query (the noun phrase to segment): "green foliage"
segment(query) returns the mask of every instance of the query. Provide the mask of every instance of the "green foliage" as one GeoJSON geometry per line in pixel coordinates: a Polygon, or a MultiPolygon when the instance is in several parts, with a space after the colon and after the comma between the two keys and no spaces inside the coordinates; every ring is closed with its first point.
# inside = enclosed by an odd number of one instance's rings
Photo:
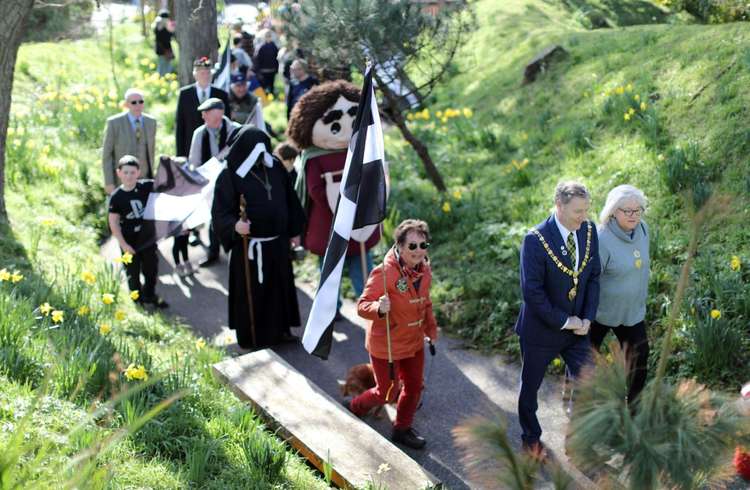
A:
{"type": "Polygon", "coordinates": [[[676,11],[683,9],[702,21],[709,23],[723,23],[739,21],[747,21],[750,17],[750,6],[744,0],[661,0],[662,3],[676,11]]]}
{"type": "MultiPolygon", "coordinates": [[[[96,241],[105,222],[99,147],[106,117],[118,111],[121,95],[108,78],[107,54],[95,38],[86,41],[23,45],[18,56],[24,69],[17,72],[7,150],[7,198],[12,230],[4,226],[0,232],[0,428],[0,489],[18,482],[30,488],[186,488],[190,487],[247,488],[250,473],[256,472],[259,487],[318,488],[325,486],[272,434],[267,433],[252,411],[214,380],[210,367],[227,353],[208,344],[172,319],[138,309],[122,286],[122,265],[104,262],[96,241]],[[255,445],[248,460],[242,445],[251,439],[255,445]],[[81,87],[81,73],[87,73],[86,90],[81,87]],[[271,469],[253,467],[271,461],[271,469]],[[19,424],[25,415],[31,418],[26,425],[19,424]]],[[[128,50],[118,67],[118,81],[144,88],[150,112],[159,118],[157,149],[169,154],[173,139],[165,128],[173,117],[176,82],[151,76],[153,57],[133,26],[118,27],[117,37],[128,50]]]]}
{"type": "Polygon", "coordinates": [[[594,475],[602,486],[611,488],[612,483],[635,489],[666,488],[698,488],[707,484],[717,484],[728,475],[721,473],[736,444],[746,441],[750,433],[746,422],[731,399],[711,391],[693,381],[684,381],[677,384],[663,383],[659,380],[650,381],[642,393],[636,410],[626,404],[628,367],[625,356],[618,346],[612,345],[613,361],[610,365],[603,357],[599,356],[595,367],[579,386],[569,433],[568,447],[574,463],[584,471],[594,475]]]}
{"type": "Polygon", "coordinates": [[[90,34],[91,27],[89,21],[95,5],[93,0],[72,0],[59,4],[45,3],[34,8],[27,22],[26,33],[26,41],[38,41],[53,40],[61,38],[80,37],[90,34]]]}

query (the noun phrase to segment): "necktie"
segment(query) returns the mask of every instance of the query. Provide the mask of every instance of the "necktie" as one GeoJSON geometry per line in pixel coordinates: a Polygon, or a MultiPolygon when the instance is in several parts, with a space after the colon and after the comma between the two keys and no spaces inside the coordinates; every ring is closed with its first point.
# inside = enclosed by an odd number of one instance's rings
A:
{"type": "Polygon", "coordinates": [[[576,246],[573,233],[571,231],[567,238],[566,244],[568,252],[570,255],[570,260],[573,265],[574,269],[577,267],[576,254],[576,246]]]}
{"type": "Polygon", "coordinates": [[[140,119],[136,119],[135,122],[135,133],[137,142],[140,142],[141,136],[142,136],[141,123],[140,119]]]}
{"type": "Polygon", "coordinates": [[[201,88],[200,91],[200,102],[201,104],[205,101],[207,97],[206,90],[201,88]]]}

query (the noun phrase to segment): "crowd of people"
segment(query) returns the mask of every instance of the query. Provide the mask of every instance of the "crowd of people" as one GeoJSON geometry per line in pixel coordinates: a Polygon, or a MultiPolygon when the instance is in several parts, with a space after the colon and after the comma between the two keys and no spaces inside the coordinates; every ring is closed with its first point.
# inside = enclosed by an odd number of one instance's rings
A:
{"type": "MultiPolygon", "coordinates": [[[[333,210],[359,98],[358,89],[344,80],[319,84],[302,57],[281,64],[273,33],[268,31],[250,56],[253,37],[241,32],[235,36],[230,94],[212,85],[211,61],[204,57],[193,61],[194,83],[180,88],[175,113],[175,156],[155,159],[156,120],[145,113],[144,93],[134,87],[124,92],[124,112],[107,119],[102,161],[111,232],[123,253],[133,256],[126,268],[129,289],[139,292],[138,302],[158,308],[169,306],[156,293],[158,259],[150,222],[143,217],[149,196],[155,190],[156,163],[165,162],[194,170],[214,159],[227,162],[214,183],[207,255],[200,265],[207,267],[219,262],[221,246],[229,253],[229,322],[242,348],[253,349],[297,340],[289,328],[301,326],[292,266],[292,251],[304,246],[322,260],[333,219],[333,210]],[[259,106],[248,76],[256,77],[264,92],[274,93],[274,77],[286,64],[291,81],[286,91],[289,140],[272,149],[267,127],[255,127],[253,113],[259,106]]],[[[588,218],[591,202],[587,188],[579,182],[562,182],[556,187],[553,213],[524,236],[520,254],[521,308],[515,329],[519,337],[523,364],[518,404],[523,449],[541,460],[546,454],[537,417],[537,393],[549,364],[560,355],[571,378],[578,378],[611,330],[631,358],[627,402],[634,408],[645,382],[649,348],[644,321],[649,271],[649,228],[641,218],[646,208],[646,197],[634,186],[620,185],[610,191],[596,227],[588,218]]],[[[425,440],[412,426],[423,387],[424,341],[437,342],[438,330],[430,297],[431,271],[428,253],[432,240],[427,222],[407,218],[395,229],[393,245],[381,264],[373,269],[371,249],[381,239],[378,227],[350,241],[346,264],[358,299],[358,314],[368,321],[365,346],[369,354],[376,385],[343,404],[356,416],[363,416],[374,407],[397,400],[397,414],[391,439],[413,449],[425,447],[425,440]],[[397,387],[389,372],[389,359],[395,363],[397,387]]],[[[195,272],[188,258],[188,244],[202,244],[197,231],[179,227],[174,233],[173,258],[179,276],[195,272]]],[[[161,14],[155,26],[160,73],[169,71],[172,57],[168,16],[161,14]]]]}

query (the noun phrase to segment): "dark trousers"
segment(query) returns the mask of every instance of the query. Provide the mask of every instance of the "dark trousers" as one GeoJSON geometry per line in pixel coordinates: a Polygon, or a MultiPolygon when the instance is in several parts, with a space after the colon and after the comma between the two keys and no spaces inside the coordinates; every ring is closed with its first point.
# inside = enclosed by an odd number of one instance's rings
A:
{"type": "Polygon", "coordinates": [[[393,361],[397,378],[394,382],[394,386],[389,395],[388,391],[391,385],[390,374],[387,359],[381,359],[370,356],[376,382],[376,386],[364,392],[352,400],[351,405],[353,412],[361,416],[367,414],[369,410],[393,400],[398,391],[399,379],[402,387],[397,402],[397,413],[393,428],[401,430],[411,428],[423,387],[424,350],[420,350],[412,357],[393,361]],[[390,400],[386,400],[386,395],[390,396],[390,400]]]}
{"type": "Polygon", "coordinates": [[[157,249],[156,245],[152,245],[144,249],[138,251],[134,255],[131,263],[125,265],[125,269],[128,281],[129,291],[139,291],[140,297],[146,301],[155,297],[155,288],[157,279],[158,265],[157,249]],[[144,281],[142,285],[140,277],[142,272],[144,281]]]}
{"type": "Polygon", "coordinates": [[[276,75],[276,72],[259,72],[259,82],[265,91],[270,94],[274,94],[274,83],[276,75]]]}
{"type": "Polygon", "coordinates": [[[542,346],[529,343],[522,338],[520,340],[522,362],[521,385],[518,403],[519,420],[522,430],[522,440],[529,445],[538,441],[543,433],[536,414],[538,407],[537,393],[543,380],[547,367],[557,356],[561,355],[572,377],[577,378],[583,367],[591,362],[590,342],[587,336],[577,336],[571,335],[564,345],[554,346],[542,346]]]}
{"type": "Polygon", "coordinates": [[[629,375],[628,402],[636,401],[646,382],[648,358],[650,350],[645,328],[645,322],[642,321],[632,326],[622,326],[612,327],[593,322],[589,333],[592,346],[598,351],[605,337],[610,330],[615,334],[622,348],[626,350],[627,357],[629,361],[629,375]]]}
{"type": "Polygon", "coordinates": [[[185,233],[174,236],[174,240],[172,250],[173,259],[176,266],[181,263],[180,256],[182,256],[182,261],[188,263],[188,256],[189,234],[185,233]]]}

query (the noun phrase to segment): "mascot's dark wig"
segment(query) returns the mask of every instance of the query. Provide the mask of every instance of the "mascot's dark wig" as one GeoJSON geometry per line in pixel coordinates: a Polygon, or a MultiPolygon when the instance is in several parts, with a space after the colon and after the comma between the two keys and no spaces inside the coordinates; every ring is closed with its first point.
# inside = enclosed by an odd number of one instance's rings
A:
{"type": "Polygon", "coordinates": [[[304,94],[294,106],[290,115],[289,124],[287,131],[287,136],[292,139],[298,148],[303,149],[313,146],[312,139],[312,131],[316,121],[324,116],[327,109],[334,105],[340,96],[352,102],[359,102],[360,90],[352,83],[342,80],[327,82],[314,87],[304,94]]]}

